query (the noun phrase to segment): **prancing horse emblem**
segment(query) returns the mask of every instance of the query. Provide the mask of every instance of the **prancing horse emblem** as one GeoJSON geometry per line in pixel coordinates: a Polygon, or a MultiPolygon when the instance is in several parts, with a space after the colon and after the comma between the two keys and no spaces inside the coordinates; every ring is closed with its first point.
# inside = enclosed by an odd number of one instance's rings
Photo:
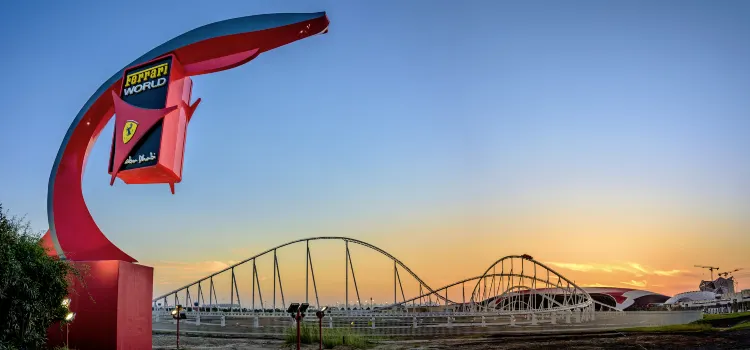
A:
{"type": "Polygon", "coordinates": [[[130,120],[125,123],[125,124],[122,135],[122,139],[124,144],[126,144],[131,140],[135,133],[138,126],[138,122],[130,120]]]}

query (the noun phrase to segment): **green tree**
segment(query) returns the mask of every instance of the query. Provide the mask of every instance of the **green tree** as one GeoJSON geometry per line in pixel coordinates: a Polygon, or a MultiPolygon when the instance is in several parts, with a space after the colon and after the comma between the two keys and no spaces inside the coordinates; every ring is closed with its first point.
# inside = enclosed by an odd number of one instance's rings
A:
{"type": "Polygon", "coordinates": [[[66,297],[73,278],[81,278],[81,272],[68,262],[55,257],[50,257],[40,243],[41,234],[32,232],[30,224],[25,218],[9,215],[0,205],[0,349],[35,349],[43,347],[46,341],[46,332],[49,326],[63,318],[68,311],[60,302],[66,297]]]}

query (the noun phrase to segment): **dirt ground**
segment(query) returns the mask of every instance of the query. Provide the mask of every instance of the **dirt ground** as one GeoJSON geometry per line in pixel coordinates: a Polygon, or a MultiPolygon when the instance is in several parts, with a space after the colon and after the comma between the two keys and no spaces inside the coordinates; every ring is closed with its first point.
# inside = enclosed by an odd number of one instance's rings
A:
{"type": "MultiPolygon", "coordinates": [[[[750,349],[750,330],[680,333],[642,334],[611,332],[596,334],[578,335],[491,337],[480,338],[382,341],[371,349],[375,350],[438,349],[466,349],[470,350],[497,349],[635,349],[750,349]]],[[[293,349],[294,346],[287,345],[281,340],[208,338],[183,336],[180,340],[180,349],[255,349],[264,350],[293,349]]],[[[175,335],[153,335],[153,349],[175,349],[175,335]]],[[[306,345],[303,349],[318,349],[317,345],[306,345]]],[[[347,347],[335,347],[341,350],[350,349],[347,347]]]]}

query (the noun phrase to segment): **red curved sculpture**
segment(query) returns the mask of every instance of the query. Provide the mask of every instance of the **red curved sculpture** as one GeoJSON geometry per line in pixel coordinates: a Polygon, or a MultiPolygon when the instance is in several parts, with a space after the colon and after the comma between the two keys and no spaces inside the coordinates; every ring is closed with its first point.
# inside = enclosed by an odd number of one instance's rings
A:
{"type": "Polygon", "coordinates": [[[78,349],[146,349],[151,347],[151,299],[153,291],[153,268],[136,264],[136,260],[109,241],[96,224],[84,201],[81,183],[88,154],[103,128],[116,112],[115,137],[110,162],[110,173],[128,183],[168,183],[174,192],[174,184],[181,180],[183,146],[186,128],[199,101],[190,105],[192,83],[188,77],[233,68],[248,62],[264,52],[309,36],[326,32],[329,23],[325,13],[307,14],[274,14],[244,17],[218,22],[189,31],[155,48],[116,73],[99,88],[79,112],[63,139],[50,175],[47,206],[50,231],[43,237],[42,244],[62,258],[89,267],[85,286],[75,280],[71,287],[77,293],[70,293],[70,310],[78,314],[71,334],[62,334],[60,325],[52,325],[48,330],[48,346],[69,345],[78,349]],[[148,131],[161,130],[158,139],[161,153],[130,159],[131,151],[149,142],[148,131]],[[124,74],[128,87],[122,91],[124,74]]]}
{"type": "MultiPolygon", "coordinates": [[[[54,247],[54,251],[62,258],[77,261],[118,260],[129,262],[137,262],[134,258],[122,251],[105,237],[90,214],[83,197],[81,182],[88,154],[103,128],[113,116],[117,97],[121,87],[124,68],[103,84],[82,109],[70,127],[60,148],[50,176],[48,192],[48,217],[50,229],[43,238],[43,244],[48,247],[54,247]]],[[[233,68],[248,62],[264,52],[310,36],[327,32],[329,22],[325,12],[309,14],[275,14],[243,17],[215,23],[190,31],[163,44],[131,63],[128,68],[170,54],[178,58],[182,65],[186,76],[192,76],[216,72],[233,68]]],[[[194,105],[189,107],[188,121],[194,109],[194,105]]],[[[130,107],[119,105],[118,110],[130,107]]],[[[175,109],[180,106],[168,106],[175,109]]]]}

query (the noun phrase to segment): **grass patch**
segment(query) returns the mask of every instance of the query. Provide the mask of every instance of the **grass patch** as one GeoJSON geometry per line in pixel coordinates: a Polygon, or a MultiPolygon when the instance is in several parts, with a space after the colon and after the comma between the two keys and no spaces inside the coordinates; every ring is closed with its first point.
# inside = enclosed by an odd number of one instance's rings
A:
{"type": "Polygon", "coordinates": [[[750,312],[740,312],[742,313],[720,314],[705,314],[703,318],[704,321],[723,320],[741,318],[750,318],[750,312]]]}
{"type": "MultiPolygon", "coordinates": [[[[324,348],[329,349],[339,345],[346,345],[355,348],[367,348],[373,345],[367,341],[366,337],[349,328],[323,328],[323,344],[324,348]]],[[[300,329],[300,342],[303,344],[318,344],[320,340],[318,325],[302,323],[300,329]]],[[[295,344],[297,340],[296,328],[286,328],[285,335],[285,339],[288,344],[295,344]]]]}
{"type": "Polygon", "coordinates": [[[703,319],[695,322],[698,323],[703,323],[708,324],[714,327],[723,329],[732,328],[740,324],[750,321],[750,312],[742,312],[744,313],[724,314],[708,314],[704,315],[703,319]]]}
{"type": "Polygon", "coordinates": [[[750,329],[750,321],[745,321],[731,327],[730,330],[731,330],[750,329]]]}
{"type": "Polygon", "coordinates": [[[699,332],[716,331],[731,330],[750,329],[750,312],[741,312],[743,313],[723,314],[704,314],[703,319],[686,324],[663,326],[628,328],[621,330],[627,332],[651,332],[655,333],[670,332],[699,332]]]}

